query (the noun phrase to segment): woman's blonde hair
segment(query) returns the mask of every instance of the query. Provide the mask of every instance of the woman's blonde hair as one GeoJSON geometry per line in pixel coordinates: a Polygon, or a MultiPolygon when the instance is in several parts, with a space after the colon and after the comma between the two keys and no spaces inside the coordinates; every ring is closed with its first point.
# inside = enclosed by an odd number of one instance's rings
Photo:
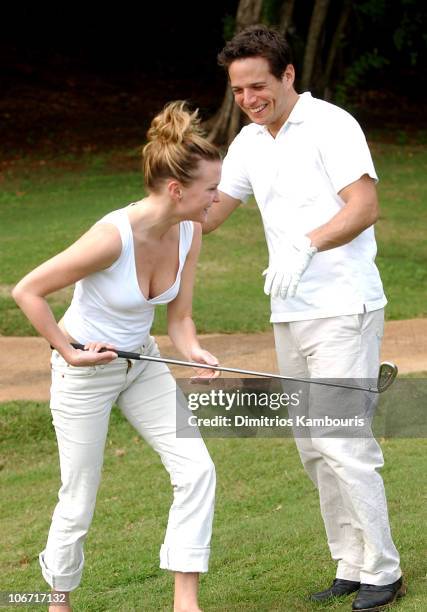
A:
{"type": "Polygon", "coordinates": [[[198,165],[201,159],[212,161],[220,160],[221,156],[218,149],[203,136],[197,111],[189,112],[185,101],[174,101],[166,105],[161,113],[154,118],[147,133],[148,142],[143,149],[143,169],[146,187],[151,191],[157,191],[162,181],[169,178],[173,178],[186,185],[196,178],[198,165]]]}

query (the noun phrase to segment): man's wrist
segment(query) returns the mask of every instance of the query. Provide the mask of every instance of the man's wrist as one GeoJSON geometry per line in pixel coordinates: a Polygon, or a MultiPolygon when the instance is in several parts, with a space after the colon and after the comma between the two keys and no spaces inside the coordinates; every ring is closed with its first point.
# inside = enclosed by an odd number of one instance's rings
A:
{"type": "Polygon", "coordinates": [[[295,247],[299,250],[301,250],[309,253],[313,255],[318,252],[318,248],[313,242],[312,238],[308,235],[304,235],[300,237],[294,242],[295,247]]]}

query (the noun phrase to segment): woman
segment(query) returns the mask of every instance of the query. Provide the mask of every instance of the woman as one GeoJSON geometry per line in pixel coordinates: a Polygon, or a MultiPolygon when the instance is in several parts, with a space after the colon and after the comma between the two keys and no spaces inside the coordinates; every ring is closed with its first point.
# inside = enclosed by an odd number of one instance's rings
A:
{"type": "MultiPolygon", "coordinates": [[[[51,409],[58,442],[62,483],[45,550],[39,555],[42,572],[58,600],[65,601],[67,607],[51,605],[50,612],[70,610],[69,594],[80,582],[84,562],[83,543],[91,523],[101,471],[110,410],[115,401],[127,419],[158,453],[170,475],[174,493],[165,539],[160,552],[160,567],[175,572],[174,611],[197,611],[198,573],[207,571],[214,499],[215,477],[213,464],[201,438],[185,439],[176,436],[176,386],[166,364],[118,359],[114,349],[131,350],[159,356],[157,346],[149,334],[156,304],[168,303],[168,333],[176,348],[189,360],[211,365],[217,365],[217,359],[199,346],[191,313],[192,295],[196,263],[201,243],[201,222],[206,220],[209,207],[217,200],[221,162],[217,149],[201,136],[197,113],[189,114],[183,102],[172,102],[153,120],[143,152],[143,165],[148,197],[105,216],[69,248],[37,268],[20,281],[13,291],[13,297],[37,330],[54,348],[52,355],[51,409]],[[74,282],[76,286],[71,305],[58,325],[44,297],[74,282]],[[85,351],[73,349],[71,342],[84,343],[85,351]]],[[[215,371],[200,369],[198,377],[215,377],[215,371]]]]}

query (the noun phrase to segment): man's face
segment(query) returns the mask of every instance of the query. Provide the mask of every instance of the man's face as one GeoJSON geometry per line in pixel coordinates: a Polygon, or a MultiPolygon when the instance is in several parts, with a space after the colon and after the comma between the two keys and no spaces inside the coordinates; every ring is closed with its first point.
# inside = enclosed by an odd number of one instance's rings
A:
{"type": "Polygon", "coordinates": [[[261,57],[251,57],[233,61],[228,69],[230,82],[235,101],[245,114],[247,114],[251,121],[260,125],[266,125],[272,132],[277,132],[288,116],[290,100],[295,93],[293,88],[294,74],[292,65],[288,65],[281,80],[277,79],[271,72],[267,60],[261,57]]]}

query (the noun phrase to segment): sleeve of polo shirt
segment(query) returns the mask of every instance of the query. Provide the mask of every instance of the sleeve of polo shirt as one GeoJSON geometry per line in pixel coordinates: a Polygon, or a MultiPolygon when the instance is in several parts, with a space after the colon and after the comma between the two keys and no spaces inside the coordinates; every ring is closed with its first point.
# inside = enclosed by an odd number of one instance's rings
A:
{"type": "Polygon", "coordinates": [[[223,161],[220,184],[218,186],[218,190],[236,199],[246,202],[250,195],[253,193],[251,184],[245,168],[245,163],[244,146],[242,132],[232,142],[223,161]]]}
{"type": "Polygon", "coordinates": [[[331,116],[331,121],[323,123],[328,133],[323,134],[321,149],[321,153],[324,165],[335,190],[337,194],[344,188],[361,178],[366,173],[378,183],[378,179],[367,142],[364,134],[358,122],[346,111],[339,109],[335,116],[331,116]]]}

